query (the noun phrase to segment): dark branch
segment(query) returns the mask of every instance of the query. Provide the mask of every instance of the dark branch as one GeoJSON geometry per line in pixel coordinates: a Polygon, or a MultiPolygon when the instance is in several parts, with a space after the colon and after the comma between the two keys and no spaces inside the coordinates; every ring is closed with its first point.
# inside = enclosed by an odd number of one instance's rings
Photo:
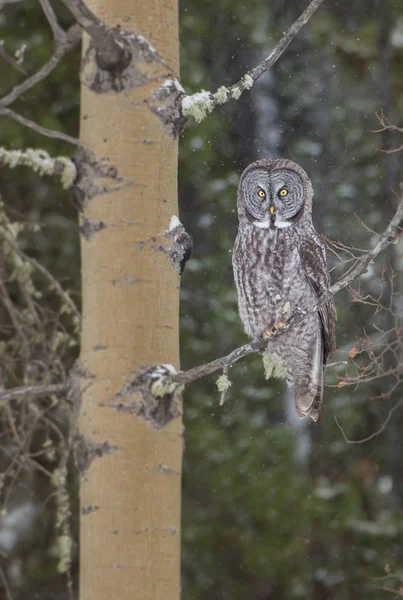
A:
{"type": "Polygon", "coordinates": [[[67,382],[60,384],[54,384],[38,386],[26,386],[16,387],[0,393],[0,402],[9,402],[15,399],[28,396],[29,397],[45,397],[53,395],[62,395],[68,392],[70,386],[67,382]]]}
{"type": "Polygon", "coordinates": [[[347,287],[360,276],[365,273],[370,263],[388,246],[396,241],[399,235],[399,226],[403,218],[403,195],[399,201],[395,214],[385,231],[379,238],[373,249],[369,251],[358,259],[356,266],[350,270],[347,274],[339,279],[339,281],[332,285],[326,295],[322,296],[317,305],[319,307],[323,305],[328,297],[347,287]]]}
{"type": "Polygon", "coordinates": [[[278,44],[264,61],[249,72],[249,74],[255,82],[261,75],[274,65],[300,30],[303,26],[307,24],[309,20],[323,2],[323,0],[312,0],[308,6],[298,19],[293,24],[284,35],[278,44]]]}
{"type": "Polygon", "coordinates": [[[105,29],[105,26],[99,17],[96,16],[82,0],[63,0],[63,2],[68,9],[72,14],[76,20],[79,25],[90,35],[93,28],[105,29]]]}
{"type": "Polygon", "coordinates": [[[352,440],[347,437],[343,428],[338,421],[334,414],[333,417],[337,426],[340,430],[342,434],[345,441],[350,444],[358,444],[365,443],[373,439],[381,434],[385,429],[394,413],[401,407],[403,403],[403,399],[399,399],[396,403],[390,410],[381,426],[375,431],[371,434],[364,438],[357,440],[352,440]]]}
{"type": "Polygon", "coordinates": [[[60,139],[66,142],[74,145],[78,145],[78,140],[66,134],[45,128],[7,108],[21,96],[28,91],[38,83],[44,80],[55,68],[66,54],[72,50],[77,45],[81,39],[81,30],[78,25],[74,25],[65,32],[59,25],[55,14],[48,0],[40,0],[42,8],[53,32],[55,43],[55,47],[54,52],[50,59],[42,66],[38,72],[24,80],[21,84],[16,86],[6,95],[0,98],[0,116],[6,116],[33,130],[42,135],[52,138],[60,139]]]}
{"type": "Polygon", "coordinates": [[[47,19],[52,30],[55,41],[59,44],[63,44],[66,35],[64,31],[60,26],[57,20],[57,18],[53,10],[53,9],[48,0],[40,0],[41,5],[44,13],[47,19]]]}
{"type": "Polygon", "coordinates": [[[26,74],[25,70],[23,68],[15,58],[9,54],[7,52],[4,47],[4,42],[2,39],[0,42],[0,57],[2,58],[16,69],[21,72],[21,73],[26,74]]]}
{"type": "Polygon", "coordinates": [[[22,84],[15,86],[9,94],[0,99],[0,108],[4,108],[7,107],[23,94],[25,93],[38,83],[46,78],[51,73],[61,60],[81,39],[81,31],[78,25],[73,25],[67,32],[62,43],[58,44],[53,55],[47,63],[36,73],[30,77],[27,78],[22,84]]]}
{"type": "Polygon", "coordinates": [[[194,367],[186,371],[178,373],[172,377],[172,380],[181,385],[189,383],[223,368],[229,368],[240,359],[250,354],[254,354],[262,352],[263,348],[259,341],[252,343],[246,344],[236,349],[226,356],[217,359],[209,363],[208,363],[194,367]]]}
{"type": "Polygon", "coordinates": [[[68,135],[58,131],[45,128],[41,126],[35,122],[28,119],[20,115],[14,111],[8,108],[0,108],[0,116],[8,117],[14,120],[38,133],[47,137],[61,140],[74,145],[79,145],[79,140],[68,135]]]}

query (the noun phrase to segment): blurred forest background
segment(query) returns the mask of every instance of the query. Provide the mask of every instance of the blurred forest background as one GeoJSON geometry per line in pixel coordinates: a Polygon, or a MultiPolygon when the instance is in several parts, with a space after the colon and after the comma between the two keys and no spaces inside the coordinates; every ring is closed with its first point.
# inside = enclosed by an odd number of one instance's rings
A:
{"type": "MultiPolygon", "coordinates": [[[[366,303],[346,292],[336,295],[338,359],[350,364],[328,370],[324,410],[317,424],[298,420],[282,382],[265,381],[260,357],[247,357],[230,371],[233,384],[226,404],[219,406],[214,376],[190,385],[184,395],[185,446],[183,492],[183,600],[295,600],[353,600],[403,596],[403,572],[403,417],[397,409],[381,432],[365,443],[348,444],[334,419],[335,415],[349,439],[360,440],[379,430],[402,395],[401,301],[403,251],[394,244],[360,280],[360,292],[366,303]],[[345,386],[358,371],[363,382],[345,386]],[[376,361],[365,351],[370,345],[376,361]]],[[[363,250],[372,246],[393,215],[396,201],[391,189],[399,190],[403,153],[380,153],[403,144],[403,134],[390,130],[372,134],[380,126],[374,113],[382,109],[392,123],[403,123],[403,4],[395,0],[326,1],[272,69],[241,99],[218,109],[199,125],[191,124],[182,135],[180,149],[180,217],[194,241],[194,251],[182,279],[181,328],[181,357],[183,370],[225,354],[246,341],[239,319],[231,265],[231,252],[237,229],[236,192],[240,172],[253,160],[267,156],[284,156],[302,164],[314,185],[314,223],[332,241],[363,250]]],[[[77,314],[48,275],[48,271],[80,308],[79,238],[76,213],[69,196],[55,181],[37,176],[29,170],[0,168],[0,296],[0,383],[5,387],[57,381],[70,369],[79,352],[77,314]]],[[[56,509],[63,501],[54,482],[69,428],[65,400],[46,399],[0,404],[0,464],[1,517],[0,526],[0,600],[66,599],[66,577],[58,574],[56,509]]],[[[180,5],[181,79],[187,93],[231,84],[266,56],[307,4],[303,0],[186,0],[180,5]]],[[[17,101],[14,109],[44,126],[78,136],[80,51],[77,47],[46,80],[17,101]]],[[[0,7],[0,37],[10,55],[26,44],[24,69],[31,74],[52,54],[52,35],[37,1],[23,0],[0,7]]],[[[72,155],[75,149],[62,142],[43,138],[12,121],[0,118],[0,145],[13,149],[40,146],[53,155],[72,155]]],[[[0,93],[1,97],[25,77],[0,58],[0,93]]],[[[70,501],[72,531],[77,540],[77,483],[72,459],[67,484],[70,501]]],[[[337,253],[345,262],[350,255],[339,246],[330,245],[329,260],[335,278],[340,272],[337,253]]],[[[71,23],[66,9],[54,2],[62,25],[71,23]]],[[[77,546],[73,547],[72,578],[77,579],[77,546]]]]}

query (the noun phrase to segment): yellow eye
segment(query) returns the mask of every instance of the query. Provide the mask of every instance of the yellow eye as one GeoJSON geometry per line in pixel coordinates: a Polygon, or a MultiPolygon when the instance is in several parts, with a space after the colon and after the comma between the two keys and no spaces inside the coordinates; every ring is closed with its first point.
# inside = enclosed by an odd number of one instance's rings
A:
{"type": "Polygon", "coordinates": [[[263,190],[259,190],[258,192],[258,196],[261,198],[265,198],[266,196],[265,192],[263,190]]]}
{"type": "Polygon", "coordinates": [[[284,188],[279,191],[279,195],[283,197],[287,195],[288,194],[288,190],[284,188]]]}

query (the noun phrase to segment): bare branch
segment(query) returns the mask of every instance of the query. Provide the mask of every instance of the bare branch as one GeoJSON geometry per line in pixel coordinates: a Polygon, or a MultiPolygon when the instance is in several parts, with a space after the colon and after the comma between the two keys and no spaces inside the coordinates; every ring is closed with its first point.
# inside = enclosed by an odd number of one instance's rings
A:
{"type": "Polygon", "coordinates": [[[3,9],[4,6],[8,4],[15,4],[19,2],[21,2],[24,0],[0,0],[0,10],[3,9]]]}
{"type": "Polygon", "coordinates": [[[26,386],[16,387],[0,393],[0,403],[9,402],[15,399],[28,396],[31,397],[44,397],[54,395],[61,395],[66,394],[70,387],[68,383],[62,383],[60,384],[53,384],[37,386],[26,386]]]}
{"type": "MultiPolygon", "coordinates": [[[[376,116],[381,126],[378,130],[371,130],[371,133],[380,133],[386,131],[392,131],[400,133],[403,133],[403,128],[397,126],[392,124],[389,119],[385,116],[382,109],[380,111],[375,113],[376,116]]],[[[403,144],[398,147],[390,149],[381,149],[377,148],[377,151],[384,152],[382,153],[389,154],[394,153],[403,150],[403,144]]]]}
{"type": "Polygon", "coordinates": [[[40,0],[43,11],[46,16],[53,33],[56,43],[61,44],[64,42],[66,35],[64,31],[60,26],[57,20],[57,18],[53,10],[53,9],[48,0],[40,0]]]}
{"type": "Polygon", "coordinates": [[[251,89],[257,79],[258,79],[270,68],[276,63],[293,39],[303,26],[307,24],[309,20],[323,2],[323,0],[312,0],[308,6],[298,19],[294,22],[265,60],[243,76],[238,82],[228,87],[222,86],[214,93],[204,91],[199,93],[188,96],[182,97],[182,112],[184,116],[192,116],[198,123],[202,120],[218,105],[224,104],[231,99],[238,99],[245,90],[251,89]]]}
{"type": "Polygon", "coordinates": [[[4,47],[4,42],[2,39],[0,42],[0,57],[2,58],[16,69],[21,72],[21,73],[26,74],[26,72],[15,58],[9,54],[7,52],[4,47]]]}
{"type": "Polygon", "coordinates": [[[270,54],[263,62],[248,73],[255,82],[266,71],[274,65],[302,27],[307,24],[309,20],[323,2],[323,0],[312,0],[308,6],[298,19],[293,24],[284,35],[278,44],[270,54]]]}
{"type": "MultiPolygon", "coordinates": [[[[59,139],[74,145],[78,145],[78,140],[64,133],[50,130],[41,126],[30,120],[7,108],[10,105],[22,95],[28,91],[38,83],[46,78],[55,68],[61,60],[70,50],[76,46],[81,39],[81,30],[79,25],[74,25],[66,32],[60,27],[53,9],[48,0],[40,0],[42,8],[52,30],[55,42],[55,49],[53,54],[49,60],[40,68],[38,72],[24,80],[21,84],[16,86],[6,95],[0,98],[0,116],[6,116],[39,133],[48,137],[59,139]]],[[[18,68],[24,72],[18,62],[4,54],[5,52],[0,45],[0,55],[18,68]]]]}
{"type": "Polygon", "coordinates": [[[3,584],[3,587],[5,592],[6,600],[12,600],[12,597],[10,589],[8,583],[7,578],[4,572],[2,567],[0,565],[0,578],[3,584]]]}
{"type": "Polygon", "coordinates": [[[226,356],[217,359],[209,363],[197,366],[185,371],[172,376],[173,381],[181,385],[189,383],[214,372],[221,369],[229,368],[240,359],[250,354],[260,353],[264,348],[260,342],[256,342],[252,343],[246,344],[236,349],[226,356]]]}
{"type": "Polygon", "coordinates": [[[328,297],[347,287],[354,281],[360,277],[367,269],[369,265],[386,247],[395,242],[399,235],[398,228],[403,218],[403,195],[400,200],[394,216],[385,231],[379,238],[372,250],[369,251],[358,259],[356,266],[350,270],[348,274],[339,279],[340,280],[330,287],[328,292],[320,298],[317,304],[318,308],[322,306],[326,301],[328,297]]]}
{"type": "Polygon", "coordinates": [[[371,133],[378,133],[382,132],[386,130],[396,131],[402,133],[403,133],[403,128],[397,126],[392,124],[389,119],[385,116],[382,109],[380,111],[375,113],[376,116],[381,126],[381,128],[376,130],[370,130],[371,133]]]}
{"type": "Polygon", "coordinates": [[[403,399],[400,399],[390,410],[387,416],[381,426],[374,432],[368,436],[364,438],[357,440],[352,440],[347,437],[343,428],[338,421],[334,414],[333,417],[335,421],[337,426],[340,430],[342,434],[345,441],[350,444],[359,444],[367,442],[373,439],[381,434],[385,429],[391,418],[397,409],[401,407],[403,403],[403,399]]]}
{"type": "Polygon", "coordinates": [[[79,25],[73,25],[66,33],[63,42],[58,44],[53,55],[47,63],[36,73],[30,77],[27,78],[22,84],[15,86],[11,92],[2,98],[0,98],[0,108],[6,107],[13,103],[18,98],[29,90],[38,83],[46,78],[51,73],[61,60],[81,39],[81,31],[79,25]]]}
{"type": "Polygon", "coordinates": [[[14,111],[8,108],[0,108],[0,116],[8,117],[14,120],[38,133],[47,137],[61,140],[74,145],[79,145],[79,140],[68,135],[58,131],[45,128],[41,126],[35,122],[28,119],[20,115],[14,111]]]}
{"type": "MultiPolygon", "coordinates": [[[[35,259],[24,254],[24,258],[27,260],[52,284],[62,301],[66,303],[71,313],[75,318],[78,326],[81,321],[81,317],[80,313],[75,304],[68,293],[64,290],[60,284],[46,268],[39,262],[35,259]]],[[[22,254],[17,246],[15,247],[16,251],[22,254]]]]}
{"type": "Polygon", "coordinates": [[[398,596],[403,597],[403,586],[402,586],[398,589],[397,590],[388,586],[374,586],[374,589],[377,589],[383,591],[389,592],[394,594],[396,598],[398,596]]]}
{"type": "Polygon", "coordinates": [[[85,3],[81,0],[63,0],[63,2],[67,8],[72,14],[81,27],[90,35],[92,36],[91,32],[93,28],[105,28],[105,26],[99,17],[95,15],[85,3]]]}
{"type": "Polygon", "coordinates": [[[343,360],[339,361],[336,361],[331,363],[327,363],[326,366],[328,368],[330,368],[338,366],[344,366],[348,364],[348,361],[344,361],[343,360]]]}

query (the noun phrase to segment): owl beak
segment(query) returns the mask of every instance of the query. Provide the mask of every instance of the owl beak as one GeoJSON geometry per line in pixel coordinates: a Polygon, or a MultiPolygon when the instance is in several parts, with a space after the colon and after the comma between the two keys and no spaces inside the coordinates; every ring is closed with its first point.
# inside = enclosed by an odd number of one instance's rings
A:
{"type": "Polygon", "coordinates": [[[272,204],[269,208],[269,211],[271,215],[274,215],[275,211],[275,208],[272,204]]]}

